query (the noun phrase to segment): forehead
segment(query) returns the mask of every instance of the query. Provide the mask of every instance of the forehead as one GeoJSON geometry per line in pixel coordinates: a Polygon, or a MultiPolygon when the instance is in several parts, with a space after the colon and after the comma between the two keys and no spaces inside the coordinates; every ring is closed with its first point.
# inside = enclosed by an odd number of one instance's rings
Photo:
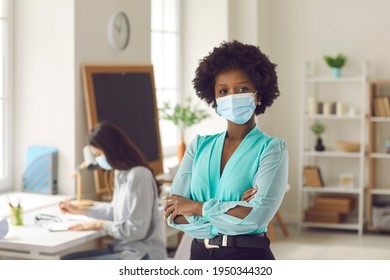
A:
{"type": "Polygon", "coordinates": [[[237,69],[231,69],[227,70],[224,70],[218,73],[215,78],[215,84],[216,86],[221,85],[227,85],[239,83],[248,83],[253,84],[249,77],[244,71],[237,69]]]}

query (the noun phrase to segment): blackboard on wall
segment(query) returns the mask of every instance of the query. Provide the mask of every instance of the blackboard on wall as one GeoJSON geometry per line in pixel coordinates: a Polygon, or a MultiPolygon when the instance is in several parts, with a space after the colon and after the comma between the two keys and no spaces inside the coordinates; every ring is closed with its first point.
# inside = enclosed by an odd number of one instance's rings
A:
{"type": "Polygon", "coordinates": [[[82,65],[82,71],[88,123],[89,130],[93,128],[96,124],[102,121],[108,121],[113,123],[122,128],[142,152],[156,175],[163,172],[162,156],[156,100],[153,71],[152,65],[142,65],[138,66],[126,65],[115,66],[111,65],[82,65]]]}

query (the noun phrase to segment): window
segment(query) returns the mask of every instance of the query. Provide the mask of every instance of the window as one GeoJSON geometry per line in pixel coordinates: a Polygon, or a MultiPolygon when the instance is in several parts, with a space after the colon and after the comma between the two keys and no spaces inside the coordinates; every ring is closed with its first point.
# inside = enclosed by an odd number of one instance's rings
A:
{"type": "MultiPolygon", "coordinates": [[[[151,37],[151,43],[152,61],[154,69],[156,92],[157,106],[160,107],[162,103],[168,101],[173,105],[180,101],[180,84],[179,71],[180,67],[179,63],[180,59],[180,40],[179,17],[179,0],[151,0],[152,11],[151,16],[151,26],[152,30],[151,37]]],[[[171,122],[160,120],[160,135],[164,154],[163,156],[173,155],[176,151],[176,147],[178,138],[178,130],[171,122]]]]}
{"type": "Polygon", "coordinates": [[[10,42],[9,37],[10,34],[9,29],[9,16],[8,18],[10,8],[8,0],[0,0],[0,53],[1,57],[0,76],[0,190],[4,190],[11,187],[11,159],[10,161],[11,155],[10,136],[11,138],[10,99],[9,95],[10,87],[9,81],[11,77],[9,76],[10,59],[9,46],[10,42]]]}

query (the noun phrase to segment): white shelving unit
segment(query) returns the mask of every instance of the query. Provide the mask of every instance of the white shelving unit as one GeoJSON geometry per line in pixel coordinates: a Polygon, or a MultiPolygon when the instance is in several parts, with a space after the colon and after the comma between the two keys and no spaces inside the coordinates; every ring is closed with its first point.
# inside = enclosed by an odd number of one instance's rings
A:
{"type": "Polygon", "coordinates": [[[359,76],[334,78],[326,76],[315,76],[313,66],[306,62],[302,95],[301,112],[301,120],[299,162],[300,174],[299,178],[298,223],[301,230],[305,228],[322,228],[357,231],[360,236],[363,232],[364,224],[365,163],[366,129],[366,104],[367,80],[368,76],[367,71],[368,67],[367,63],[363,63],[359,76]],[[341,223],[306,222],[304,213],[306,209],[312,205],[313,198],[317,196],[353,197],[355,202],[354,210],[348,215],[346,221],[341,223]],[[315,187],[305,186],[303,171],[305,166],[318,166],[324,183],[324,187],[315,187]],[[344,112],[326,114],[313,112],[309,102],[313,97],[319,102],[330,104],[341,103],[344,108],[344,112]],[[319,122],[325,125],[325,131],[321,137],[324,143],[325,151],[315,151],[314,147],[316,139],[315,135],[311,132],[310,127],[315,122],[319,122]],[[348,152],[340,151],[336,146],[337,140],[356,142],[360,142],[360,150],[356,152],[348,152]],[[354,174],[354,184],[352,188],[347,188],[340,186],[340,177],[342,173],[354,174]]]}
{"type": "Polygon", "coordinates": [[[382,228],[374,223],[373,212],[374,207],[377,207],[383,205],[390,205],[390,176],[388,170],[390,162],[390,153],[386,153],[383,143],[385,139],[390,137],[390,116],[376,116],[374,107],[379,104],[375,104],[374,99],[379,96],[390,96],[390,80],[370,80],[369,85],[368,98],[369,102],[368,119],[368,149],[367,153],[368,167],[367,209],[367,229],[370,231],[374,231],[381,230],[390,231],[390,227],[382,228]]]}

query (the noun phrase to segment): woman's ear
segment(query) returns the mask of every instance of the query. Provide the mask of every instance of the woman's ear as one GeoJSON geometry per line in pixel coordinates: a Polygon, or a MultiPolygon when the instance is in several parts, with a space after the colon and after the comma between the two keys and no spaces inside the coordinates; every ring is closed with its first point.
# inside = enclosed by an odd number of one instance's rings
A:
{"type": "Polygon", "coordinates": [[[256,90],[255,94],[255,98],[256,106],[260,106],[261,104],[261,95],[258,90],[257,92],[256,90]]]}

